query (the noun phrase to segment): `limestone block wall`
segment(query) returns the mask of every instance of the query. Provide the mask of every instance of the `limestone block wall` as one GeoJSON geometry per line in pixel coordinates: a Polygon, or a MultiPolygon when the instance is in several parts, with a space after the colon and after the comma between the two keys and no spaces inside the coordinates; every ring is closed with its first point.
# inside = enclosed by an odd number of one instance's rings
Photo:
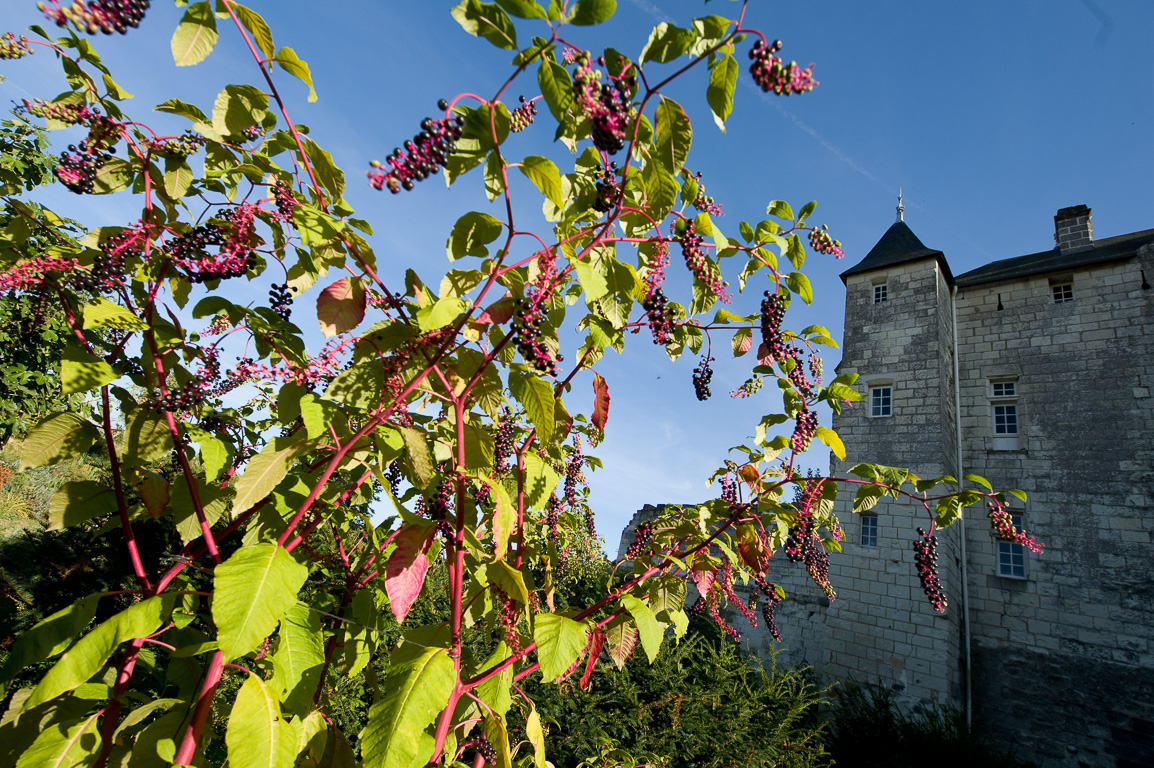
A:
{"type": "Polygon", "coordinates": [[[964,470],[984,475],[998,488],[1019,487],[1030,495],[1022,510],[1027,528],[1047,547],[1043,555],[1028,555],[1024,580],[997,575],[997,544],[980,509],[967,521],[975,675],[975,717],[989,732],[1048,765],[1091,766],[1135,765],[1135,755],[1154,756],[1154,544],[1154,290],[1142,289],[1142,271],[1154,276],[1154,254],[1147,246],[1135,260],[1088,268],[1056,277],[1072,280],[1074,301],[1055,304],[1049,275],[961,289],[958,306],[964,470]],[[1020,436],[1017,450],[994,450],[989,383],[998,380],[1016,380],[1020,436]],[[1038,717],[1038,701],[1047,701],[1046,717],[1038,717]]]}
{"type": "MultiPolygon", "coordinates": [[[[845,409],[833,422],[848,451],[845,462],[832,461],[833,473],[846,477],[851,466],[863,462],[905,467],[925,478],[954,472],[955,438],[953,417],[952,324],[948,280],[937,260],[928,259],[848,278],[843,358],[837,373],[857,372],[859,391],[868,396],[870,386],[892,385],[893,416],[874,418],[867,400],[845,409]],[[885,282],[887,301],[874,304],[874,286],[885,282]]],[[[925,597],[914,569],[912,544],[918,527],[928,527],[928,514],[919,503],[885,500],[870,511],[877,516],[878,546],[861,546],[861,516],[852,513],[852,492],[841,494],[836,507],[848,540],[842,554],[833,556],[829,576],[840,593],[827,612],[828,642],[815,666],[824,680],[881,682],[896,689],[910,702],[956,702],[961,694],[961,626],[958,595],[961,575],[960,531],[951,529],[938,533],[939,573],[952,604],[945,615],[935,614],[925,597]]]]}

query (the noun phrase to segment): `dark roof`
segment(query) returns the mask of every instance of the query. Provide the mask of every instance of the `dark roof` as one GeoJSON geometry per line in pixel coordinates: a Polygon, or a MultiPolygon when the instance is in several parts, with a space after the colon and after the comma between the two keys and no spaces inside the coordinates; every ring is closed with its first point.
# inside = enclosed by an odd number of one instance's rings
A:
{"type": "Polygon", "coordinates": [[[904,221],[899,220],[892,225],[862,261],[839,275],[844,283],[849,276],[890,267],[901,264],[935,257],[939,261],[948,280],[952,280],[951,272],[942,252],[925,246],[904,221]]]}
{"type": "Polygon", "coordinates": [[[1033,275],[1071,270],[1086,266],[1128,259],[1134,257],[1141,246],[1154,242],[1154,229],[1097,240],[1088,248],[1062,254],[1057,247],[1047,251],[993,262],[965,273],[957,277],[956,284],[961,287],[1020,278],[1033,275]]]}

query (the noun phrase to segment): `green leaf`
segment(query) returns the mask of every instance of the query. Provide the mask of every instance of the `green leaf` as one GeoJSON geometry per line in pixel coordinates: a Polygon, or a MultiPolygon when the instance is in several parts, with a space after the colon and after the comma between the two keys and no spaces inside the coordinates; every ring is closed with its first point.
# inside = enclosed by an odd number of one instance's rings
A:
{"type": "Polygon", "coordinates": [[[638,638],[638,631],[633,621],[623,615],[617,615],[605,628],[605,642],[611,658],[618,669],[622,669],[635,648],[638,638]]]}
{"type": "Polygon", "coordinates": [[[616,0],[578,0],[570,9],[568,21],[574,25],[583,26],[593,25],[601,23],[612,17],[616,9],[616,0]]]}
{"type": "Polygon", "coordinates": [[[112,488],[106,483],[84,480],[75,480],[67,483],[54,494],[49,503],[48,526],[50,530],[61,530],[117,511],[117,502],[112,488]]]}
{"type": "Polygon", "coordinates": [[[466,256],[488,257],[489,252],[485,246],[499,237],[502,231],[502,223],[491,215],[473,211],[465,214],[453,225],[446,247],[450,262],[466,256]]]}
{"type": "Polygon", "coordinates": [[[337,376],[324,393],[325,397],[355,408],[370,409],[379,407],[384,378],[384,371],[382,361],[375,359],[371,359],[355,365],[337,376]]]}
{"type": "Polygon", "coordinates": [[[555,399],[552,386],[545,380],[532,375],[524,375],[512,372],[509,377],[509,388],[514,397],[525,410],[537,433],[538,439],[546,443],[551,442],[555,427],[555,399]]]}
{"type": "Polygon", "coordinates": [[[811,201],[804,205],[798,214],[798,220],[803,221],[809,217],[815,210],[817,205],[816,201],[811,201]]]}
{"type": "Polygon", "coordinates": [[[549,463],[536,455],[528,452],[524,455],[525,467],[524,492],[526,507],[543,510],[551,494],[554,490],[559,480],[559,476],[549,463]]]}
{"type": "Polygon", "coordinates": [[[98,727],[102,710],[68,726],[64,723],[55,724],[44,729],[32,744],[20,757],[15,768],[71,768],[71,766],[89,766],[94,764],[101,751],[101,740],[98,727]]]}
{"type": "Polygon", "coordinates": [[[813,292],[810,282],[803,272],[791,272],[786,277],[787,286],[801,297],[806,304],[811,304],[813,300],[813,292]]]}
{"type": "Polygon", "coordinates": [[[113,158],[100,167],[93,179],[93,189],[92,194],[111,194],[128,188],[134,178],[135,170],[133,164],[121,159],[113,158]]]}
{"type": "Polygon", "coordinates": [[[369,710],[368,720],[362,736],[362,752],[365,768],[418,768],[426,764],[431,755],[434,740],[424,732],[445,706],[456,680],[454,664],[446,648],[429,647],[415,658],[391,667],[383,689],[385,693],[369,710]]]}
{"type": "Polygon", "coordinates": [[[19,470],[56,464],[62,461],[82,455],[87,452],[100,435],[96,427],[71,411],[49,415],[35,426],[21,444],[19,470]]]}
{"type": "Polygon", "coordinates": [[[155,111],[169,113],[179,115],[187,118],[197,123],[209,124],[209,119],[197,106],[175,99],[170,99],[154,107],[155,111]]]}
{"type": "Polygon", "coordinates": [[[468,306],[467,302],[459,298],[453,297],[446,297],[418,310],[416,318],[419,327],[422,331],[426,332],[438,329],[456,322],[468,306]]]}
{"type": "Polygon", "coordinates": [[[647,61],[655,61],[661,63],[666,63],[679,57],[688,52],[694,38],[693,31],[677,27],[663,21],[653,29],[648,40],[639,57],[638,63],[642,64],[647,61]]]}
{"type": "Polygon", "coordinates": [[[291,607],[281,619],[277,642],[273,654],[274,680],[285,709],[302,715],[311,709],[313,696],[317,689],[325,660],[320,615],[304,605],[298,604],[291,607]]]}
{"type": "Polygon", "coordinates": [[[522,573],[503,560],[486,564],[486,575],[489,583],[498,587],[509,597],[520,602],[522,606],[527,606],[529,602],[529,596],[522,573]]]}
{"type": "Polygon", "coordinates": [[[304,137],[302,141],[306,155],[319,182],[329,194],[334,203],[342,199],[346,184],[344,172],[337,166],[329,152],[325,151],[311,139],[304,137]]]}
{"type": "Polygon", "coordinates": [[[302,446],[302,434],[273,438],[248,464],[244,472],[236,483],[236,495],[232,512],[234,516],[242,514],[267,496],[286,476],[294,461],[308,446],[302,446]]]}
{"type": "MultiPolygon", "coordinates": [[[[188,484],[181,479],[169,485],[170,496],[169,505],[177,531],[183,542],[187,544],[201,537],[203,533],[192,499],[188,484]]],[[[216,484],[206,484],[197,478],[196,483],[198,496],[207,524],[211,527],[219,520],[226,510],[233,493],[233,488],[221,488],[216,484]]]]}
{"type": "Polygon", "coordinates": [[[168,595],[148,599],[133,605],[102,623],[74,644],[47,673],[33,691],[24,707],[31,708],[76,688],[86,682],[101,670],[121,643],[150,635],[158,629],[171,611],[174,596],[168,595]]]}
{"type": "Polygon", "coordinates": [[[939,499],[935,506],[935,524],[939,527],[947,527],[957,520],[961,513],[962,504],[960,499],[955,496],[939,499]]]}
{"type": "Polygon", "coordinates": [[[984,487],[989,491],[993,491],[992,485],[984,477],[971,473],[963,476],[963,479],[984,487]]]}
{"type": "Polygon", "coordinates": [[[588,628],[585,624],[557,614],[545,613],[537,615],[534,622],[533,635],[537,648],[537,655],[544,682],[552,682],[562,676],[576,664],[588,642],[588,628]]]}
{"type": "Polygon", "coordinates": [[[505,486],[492,478],[486,478],[494,498],[495,508],[492,523],[494,550],[498,558],[503,558],[507,550],[509,540],[516,525],[517,519],[517,510],[505,486]]]}
{"type": "Polygon", "coordinates": [[[273,58],[275,50],[271,31],[264,19],[256,12],[235,2],[230,2],[229,4],[244,27],[248,30],[257,46],[266,58],[273,58]]]}
{"type": "Polygon", "coordinates": [[[140,331],[148,328],[147,324],[128,310],[101,297],[94,297],[83,306],[83,328],[88,329],[102,327],[107,327],[128,330],[140,331]]]}
{"type": "Polygon", "coordinates": [[[19,671],[29,666],[46,660],[64,651],[84,629],[94,617],[101,594],[91,594],[41,620],[17,639],[0,671],[0,700],[6,695],[8,684],[19,671]]]}
{"type": "Polygon", "coordinates": [[[855,495],[853,506],[853,512],[863,512],[873,508],[884,494],[884,491],[880,487],[872,485],[862,485],[855,495]]]}
{"type": "Polygon", "coordinates": [[[450,11],[453,17],[471,35],[484,38],[500,49],[517,49],[515,29],[509,16],[496,4],[482,3],[477,0],[460,0],[462,1],[450,11]]]}
{"type": "Polygon", "coordinates": [[[304,60],[300,59],[292,48],[287,46],[280,49],[272,60],[285,71],[301,80],[309,89],[308,102],[315,102],[317,97],[311,76],[310,68],[304,60]]]}
{"type": "Polygon", "coordinates": [[[735,57],[727,55],[717,61],[710,72],[710,81],[707,90],[707,99],[717,124],[724,132],[724,123],[728,118],[733,108],[733,98],[739,67],[735,57]]]}
{"type": "Polygon", "coordinates": [[[545,753],[545,737],[540,716],[536,709],[532,708],[526,720],[525,729],[526,736],[532,745],[534,752],[534,768],[546,768],[547,764],[545,753]]]}
{"type": "Polygon", "coordinates": [[[638,598],[632,595],[626,594],[621,597],[622,604],[633,618],[639,633],[642,645],[652,665],[659,651],[663,636],[663,630],[650,609],[638,598]]]}
{"type": "Polygon", "coordinates": [[[237,135],[252,127],[261,125],[268,112],[268,103],[267,96],[252,85],[227,85],[218,93],[213,110],[213,128],[222,135],[237,135]]]}
{"type": "Polygon", "coordinates": [[[538,68],[538,81],[542,94],[554,117],[559,123],[565,123],[575,98],[573,88],[572,78],[567,70],[549,57],[544,57],[538,68]]]}
{"type": "Polygon", "coordinates": [[[835,431],[828,428],[818,426],[816,432],[816,436],[834,452],[838,459],[844,461],[846,456],[844,444],[835,431]]]}
{"type": "Polygon", "coordinates": [[[204,0],[189,7],[186,11],[171,40],[171,48],[176,66],[186,66],[198,64],[210,54],[217,42],[218,36],[215,18],[208,1],[204,0]]]}
{"type": "Polygon", "coordinates": [[[795,234],[791,234],[788,239],[788,245],[786,251],[787,256],[795,268],[800,270],[804,263],[806,254],[800,238],[795,234]]]}
{"type": "Polygon", "coordinates": [[[655,138],[655,151],[657,160],[672,174],[679,174],[687,157],[692,141],[692,127],[684,109],[674,100],[663,97],[655,110],[656,127],[655,138]]]}
{"type": "Polygon", "coordinates": [[[794,219],[792,208],[786,201],[778,200],[773,200],[767,206],[767,214],[775,216],[779,218],[790,220],[794,219]]]}
{"type": "Polygon", "coordinates": [[[61,376],[62,394],[67,395],[82,393],[98,388],[115,380],[118,376],[108,363],[88,353],[77,343],[70,340],[62,353],[61,376]]]}
{"type": "Polygon", "coordinates": [[[524,159],[519,167],[521,171],[542,193],[549,200],[559,207],[563,207],[563,198],[560,173],[555,164],[547,158],[539,156],[529,156],[524,159]]]}
{"type": "Polygon", "coordinates": [[[277,699],[256,674],[250,673],[238,692],[229,717],[225,738],[228,749],[228,764],[233,768],[291,768],[295,759],[296,738],[293,728],[282,716],[277,699]]]}
{"type": "MultiPolygon", "coordinates": [[[[498,714],[503,715],[509,710],[513,703],[510,688],[513,681],[514,666],[509,666],[504,670],[480,683],[475,690],[480,699],[498,714]]],[[[503,641],[499,641],[496,647],[478,673],[478,675],[496,666],[507,658],[510,651],[503,641]]]]}
{"type": "Polygon", "coordinates": [[[192,169],[184,158],[171,156],[166,156],[164,160],[165,164],[165,171],[163,179],[165,193],[174,200],[181,198],[189,191],[194,178],[192,169]]]}
{"type": "Polygon", "coordinates": [[[136,411],[129,420],[124,433],[125,461],[131,460],[135,464],[146,464],[163,458],[167,460],[174,448],[171,432],[166,422],[156,414],[142,408],[136,411]]]}
{"type": "Polygon", "coordinates": [[[492,202],[505,191],[505,182],[502,173],[502,159],[495,150],[488,154],[484,169],[484,185],[487,198],[492,202]]]}
{"type": "Polygon", "coordinates": [[[415,473],[420,487],[428,487],[436,478],[436,468],[434,459],[423,432],[411,427],[396,427],[402,437],[406,450],[415,473]]]}
{"type": "Polygon", "coordinates": [[[296,602],[298,593],[308,576],[308,568],[298,563],[289,552],[274,542],[243,546],[215,569],[214,580],[215,593],[212,604],[212,617],[218,629],[218,641],[226,661],[231,661],[257,648],[273,631],[279,622],[296,602]]]}
{"type": "Polygon", "coordinates": [[[533,0],[496,0],[497,4],[511,15],[521,18],[532,19],[548,19],[545,11],[538,3],[533,0]]]}

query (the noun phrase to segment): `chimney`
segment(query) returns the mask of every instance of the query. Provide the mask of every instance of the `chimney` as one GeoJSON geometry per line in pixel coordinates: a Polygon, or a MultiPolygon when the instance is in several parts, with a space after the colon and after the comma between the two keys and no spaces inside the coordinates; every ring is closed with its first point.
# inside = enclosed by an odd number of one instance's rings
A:
{"type": "Polygon", "coordinates": [[[1054,218],[1055,224],[1055,239],[1061,254],[1093,247],[1092,219],[1091,210],[1085,205],[1079,205],[1058,210],[1054,218]]]}

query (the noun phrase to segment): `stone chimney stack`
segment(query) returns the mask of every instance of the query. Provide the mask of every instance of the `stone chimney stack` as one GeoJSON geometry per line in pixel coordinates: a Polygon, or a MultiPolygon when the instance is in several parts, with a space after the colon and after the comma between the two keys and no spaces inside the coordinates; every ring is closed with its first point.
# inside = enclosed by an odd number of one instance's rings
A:
{"type": "Polygon", "coordinates": [[[1091,210],[1085,205],[1079,205],[1058,210],[1054,218],[1055,224],[1055,239],[1061,253],[1066,253],[1087,248],[1093,245],[1092,217],[1091,210]]]}

